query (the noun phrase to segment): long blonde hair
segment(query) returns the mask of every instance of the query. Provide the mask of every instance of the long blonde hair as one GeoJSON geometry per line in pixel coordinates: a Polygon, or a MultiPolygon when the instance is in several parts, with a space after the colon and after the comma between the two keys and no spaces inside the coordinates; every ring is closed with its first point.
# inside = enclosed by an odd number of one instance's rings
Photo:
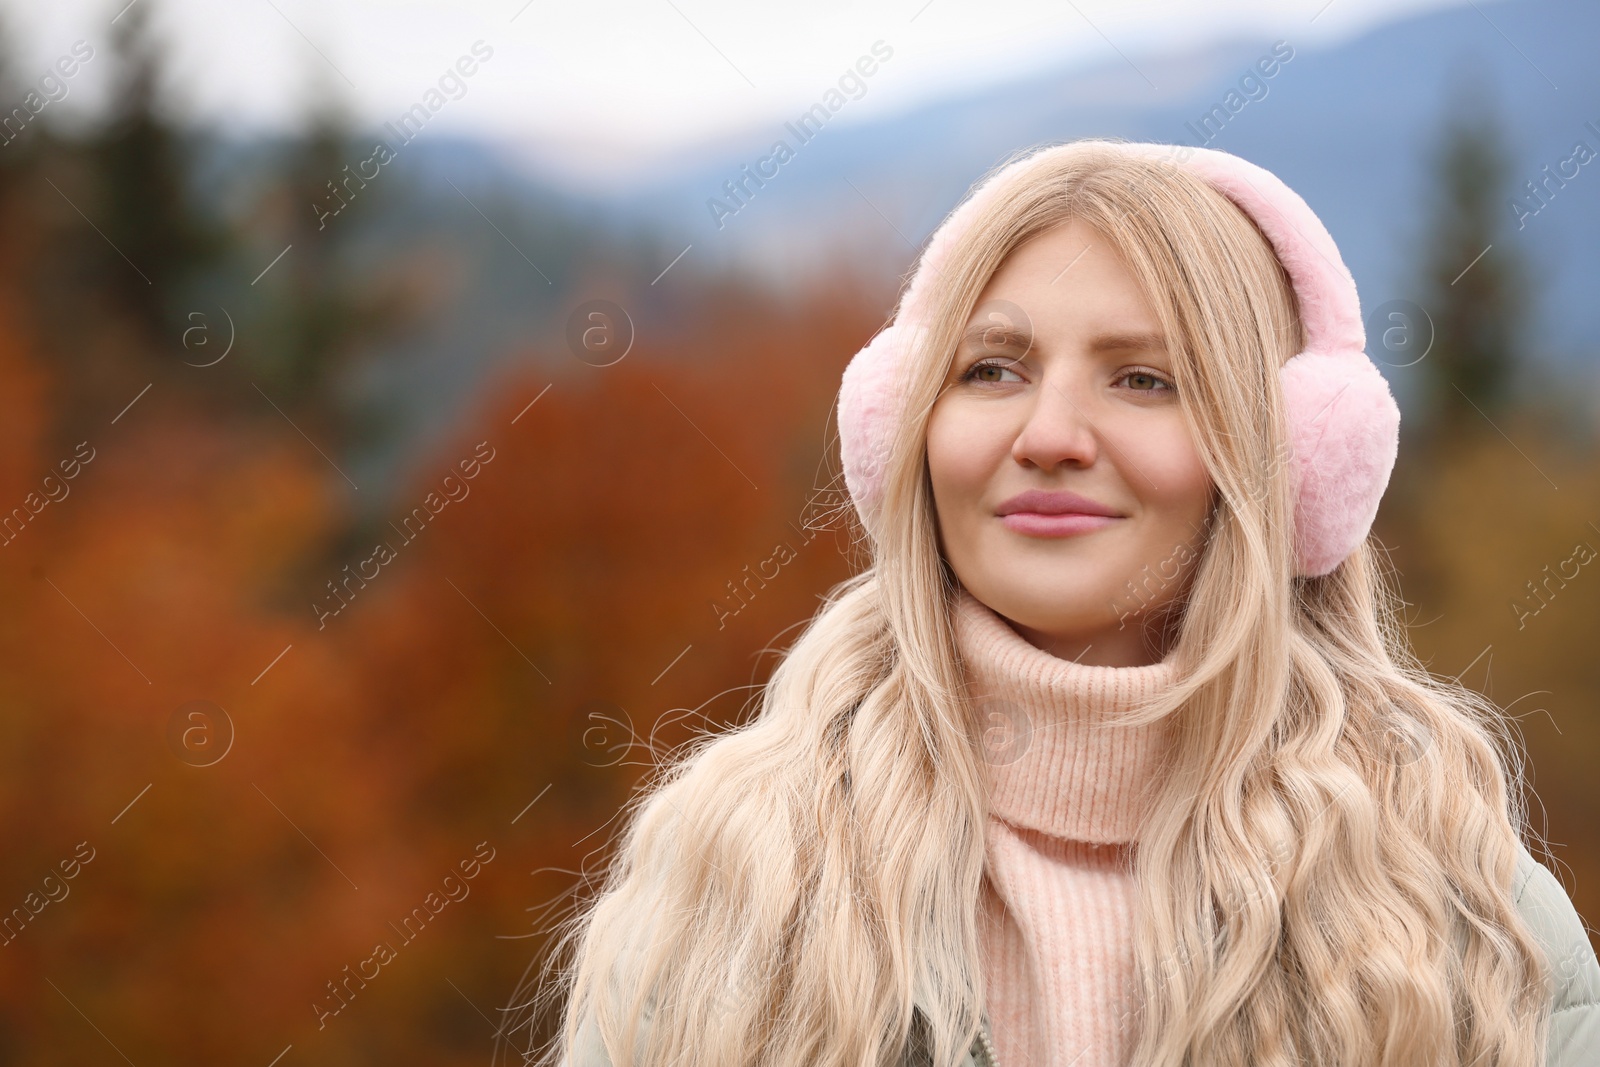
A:
{"type": "Polygon", "coordinates": [[[1538,942],[1517,914],[1509,892],[1524,830],[1520,752],[1505,715],[1478,693],[1431,676],[1408,649],[1398,604],[1370,539],[1326,577],[1293,577],[1291,485],[1279,367],[1301,344],[1293,290],[1260,230],[1220,193],[1183,169],[1083,141],[1008,187],[975,221],[932,284],[936,318],[914,364],[869,566],[834,589],[760,692],[758,713],[737,728],[698,738],[633,801],[603,888],[560,929],[562,1028],[544,1063],[568,1056],[585,1024],[602,1038],[615,1065],[896,1065],[914,1039],[941,1065],[957,1064],[976,1035],[984,994],[977,929],[988,780],[976,712],[964,689],[951,616],[958,585],[937,548],[924,431],[959,335],[984,285],[1013,248],[1071,217],[1084,219],[1120,250],[1166,332],[1183,410],[1219,494],[1208,541],[1185,592],[1174,657],[1179,681],[1137,720],[1174,716],[1173,746],[1134,855],[1138,889],[1134,1063],[1143,1067],[1534,1067],[1543,1061],[1551,977],[1538,942]]]}

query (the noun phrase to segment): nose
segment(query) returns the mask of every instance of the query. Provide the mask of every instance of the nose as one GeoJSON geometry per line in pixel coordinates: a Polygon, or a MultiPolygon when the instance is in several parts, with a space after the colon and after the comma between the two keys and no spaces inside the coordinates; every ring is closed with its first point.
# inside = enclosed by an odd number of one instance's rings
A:
{"type": "Polygon", "coordinates": [[[1032,392],[1031,404],[1021,428],[1013,442],[1012,455],[1018,463],[1035,465],[1048,472],[1064,462],[1087,468],[1093,465],[1098,455],[1099,435],[1082,399],[1074,393],[1073,387],[1058,377],[1054,380],[1047,374],[1032,392]]]}

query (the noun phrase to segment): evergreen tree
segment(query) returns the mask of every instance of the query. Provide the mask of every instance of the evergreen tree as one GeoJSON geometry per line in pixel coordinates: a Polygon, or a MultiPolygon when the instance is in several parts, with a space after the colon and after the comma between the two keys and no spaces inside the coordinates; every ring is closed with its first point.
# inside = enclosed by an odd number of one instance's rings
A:
{"type": "Polygon", "coordinates": [[[381,180],[363,166],[373,154],[372,139],[359,139],[330,79],[314,69],[306,134],[292,140],[275,195],[279,204],[277,231],[288,251],[261,282],[268,313],[255,362],[263,386],[285,410],[297,411],[339,450],[362,447],[390,429],[381,412],[373,412],[349,394],[350,374],[375,345],[413,324],[394,285],[362,249],[384,225],[384,212],[394,208],[381,180]]]}
{"type": "Polygon", "coordinates": [[[1419,366],[1425,382],[1427,436],[1443,442],[1469,427],[1478,428],[1510,407],[1517,360],[1530,354],[1522,342],[1528,299],[1527,271],[1507,233],[1510,163],[1495,103],[1476,81],[1467,81],[1452,93],[1441,136],[1431,152],[1428,188],[1436,193],[1430,202],[1422,254],[1422,300],[1435,329],[1431,350],[1419,366]]]}
{"type": "Polygon", "coordinates": [[[105,248],[105,277],[116,301],[155,345],[170,346],[179,340],[184,326],[178,298],[186,281],[223,251],[224,235],[200,214],[187,186],[193,169],[194,147],[161,111],[160,86],[163,57],[149,27],[150,2],[130,6],[114,23],[111,52],[118,69],[108,122],[95,147],[101,188],[99,222],[113,248],[105,248]]]}
{"type": "MultiPolygon", "coordinates": [[[[0,233],[7,232],[12,221],[9,210],[18,198],[23,176],[37,158],[37,137],[22,137],[19,132],[0,126],[0,233]]],[[[0,100],[5,102],[5,110],[0,110],[0,121],[10,116],[9,108],[23,99],[24,89],[18,86],[13,75],[14,55],[10,25],[7,19],[0,14],[0,100]]]]}

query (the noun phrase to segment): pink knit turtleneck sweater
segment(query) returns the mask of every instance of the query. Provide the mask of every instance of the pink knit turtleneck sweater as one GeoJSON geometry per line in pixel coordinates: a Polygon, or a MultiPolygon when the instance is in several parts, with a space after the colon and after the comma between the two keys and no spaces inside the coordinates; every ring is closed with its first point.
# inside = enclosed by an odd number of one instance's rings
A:
{"type": "Polygon", "coordinates": [[[1049,654],[1028,643],[1001,617],[964,590],[956,611],[956,632],[973,698],[996,713],[987,721],[1021,726],[992,751],[994,785],[986,837],[986,865],[981,898],[980,932],[990,1021],[1000,1067],[1123,1067],[1137,1037],[1138,992],[1134,985],[1133,932],[1136,887],[1130,868],[1135,830],[1168,740],[1168,720],[1132,729],[1104,727],[1107,718],[1173,683],[1172,659],[1148,666],[1122,668],[1087,666],[1049,654]]]}

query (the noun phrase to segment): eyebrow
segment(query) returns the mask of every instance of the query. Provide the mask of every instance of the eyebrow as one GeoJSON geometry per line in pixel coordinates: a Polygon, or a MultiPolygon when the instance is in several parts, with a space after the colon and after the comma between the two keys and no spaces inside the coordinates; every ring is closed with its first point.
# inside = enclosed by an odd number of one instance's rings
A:
{"type": "MultiPolygon", "coordinates": [[[[1027,329],[1006,325],[988,325],[979,323],[968,327],[960,342],[963,346],[981,342],[987,337],[992,347],[1026,350],[1031,347],[1032,335],[1027,329]]],[[[1090,340],[1089,347],[1091,351],[1139,350],[1165,350],[1166,342],[1164,334],[1157,332],[1133,332],[1129,333],[1105,333],[1090,340]]]]}

